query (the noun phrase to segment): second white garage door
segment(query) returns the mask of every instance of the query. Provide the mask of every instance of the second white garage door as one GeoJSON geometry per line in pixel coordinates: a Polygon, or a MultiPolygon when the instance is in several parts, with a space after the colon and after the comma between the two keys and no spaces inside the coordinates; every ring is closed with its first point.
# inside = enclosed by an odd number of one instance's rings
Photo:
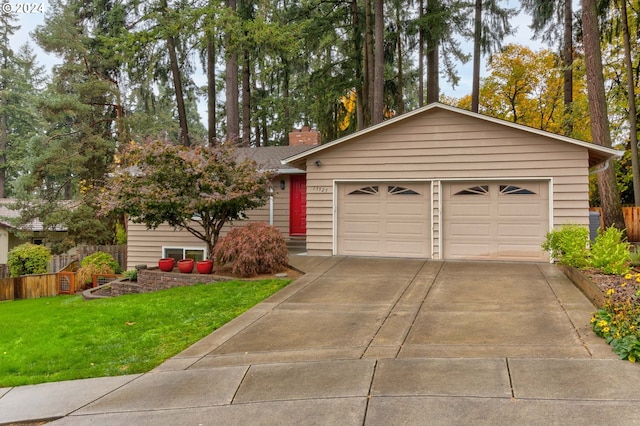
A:
{"type": "Polygon", "coordinates": [[[443,243],[445,259],[474,259],[544,261],[548,255],[540,248],[549,228],[549,182],[514,181],[516,182],[488,182],[446,183],[443,187],[443,243]]]}
{"type": "Polygon", "coordinates": [[[429,183],[409,183],[368,182],[366,183],[343,183],[338,186],[337,254],[345,255],[427,258],[431,257],[430,211],[431,207],[429,183]]]}

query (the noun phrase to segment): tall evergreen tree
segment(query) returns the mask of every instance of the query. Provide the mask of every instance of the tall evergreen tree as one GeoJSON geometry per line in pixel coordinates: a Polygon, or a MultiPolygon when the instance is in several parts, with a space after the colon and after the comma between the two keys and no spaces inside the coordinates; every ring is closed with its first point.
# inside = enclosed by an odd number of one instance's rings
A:
{"type": "MultiPolygon", "coordinates": [[[[602,62],[602,55],[600,43],[600,33],[596,0],[582,0],[582,29],[587,79],[587,86],[593,142],[606,147],[612,147],[607,110],[602,62]]],[[[614,226],[621,230],[625,229],[624,217],[623,217],[619,192],[613,167],[609,167],[597,173],[598,186],[605,228],[614,226]]]]}
{"type": "MultiPolygon", "coordinates": [[[[10,47],[10,38],[20,27],[12,24],[17,21],[16,15],[8,11],[4,6],[0,12],[0,198],[4,198],[5,194],[6,178],[6,168],[7,158],[6,153],[8,145],[9,131],[10,86],[16,81],[14,70],[15,58],[13,52],[10,47]]],[[[3,1],[3,5],[8,2],[3,1]]]]}
{"type": "Polygon", "coordinates": [[[496,0],[475,0],[474,38],[473,72],[472,93],[472,99],[471,110],[478,113],[479,101],[480,62],[482,54],[489,54],[500,49],[502,41],[506,36],[513,34],[513,29],[510,23],[510,19],[515,15],[516,9],[501,8],[496,0]]]}

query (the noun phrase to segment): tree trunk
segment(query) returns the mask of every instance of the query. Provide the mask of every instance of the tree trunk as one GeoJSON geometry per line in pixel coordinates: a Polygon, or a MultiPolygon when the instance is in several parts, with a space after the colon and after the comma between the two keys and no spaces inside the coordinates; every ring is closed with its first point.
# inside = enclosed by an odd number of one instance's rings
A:
{"type": "Polygon", "coordinates": [[[403,89],[403,53],[402,44],[401,29],[402,23],[400,17],[400,9],[396,6],[396,17],[397,39],[398,74],[397,95],[397,114],[401,116],[404,112],[403,89]]]}
{"type": "Polygon", "coordinates": [[[357,130],[362,130],[364,127],[364,117],[363,74],[364,62],[362,30],[359,17],[359,9],[357,0],[352,0],[351,6],[352,22],[352,29],[354,37],[355,74],[356,84],[356,126],[357,130]]]}
{"type": "Polygon", "coordinates": [[[207,34],[207,93],[208,97],[207,101],[208,111],[207,115],[208,131],[208,142],[209,146],[213,146],[217,144],[216,133],[216,95],[215,72],[215,36],[212,34],[207,34]]]}
{"type": "MultiPolygon", "coordinates": [[[[597,13],[595,0],[582,0],[583,41],[585,54],[585,63],[587,79],[587,88],[593,141],[597,144],[607,147],[612,145],[610,135],[604,84],[597,13]]],[[[612,165],[599,173],[597,177],[603,215],[604,228],[614,226],[619,229],[625,229],[624,221],[614,167],[612,165]]]]}
{"type": "Polygon", "coordinates": [[[372,124],[377,124],[382,122],[384,117],[384,14],[383,6],[384,0],[375,0],[375,45],[374,90],[372,124]]]}
{"type": "Polygon", "coordinates": [[[167,46],[175,91],[178,114],[180,129],[181,129],[180,136],[181,145],[190,146],[190,142],[186,110],[182,87],[181,74],[176,53],[174,36],[167,36],[167,46]]]}
{"type": "MultiPolygon", "coordinates": [[[[228,34],[225,38],[226,42],[226,65],[225,70],[226,74],[225,79],[226,86],[225,88],[227,132],[227,141],[236,142],[240,132],[239,113],[239,98],[238,75],[238,71],[237,52],[230,47],[231,43],[230,37],[228,34]]],[[[236,0],[226,0],[226,6],[235,13],[237,9],[237,5],[236,0]]]]}
{"type": "Polygon", "coordinates": [[[365,127],[368,127],[372,123],[373,109],[373,94],[375,85],[374,82],[374,50],[373,27],[373,21],[371,7],[371,0],[365,0],[365,64],[364,69],[366,74],[365,77],[365,86],[364,91],[367,97],[366,99],[365,120],[365,127]]]}
{"type": "Polygon", "coordinates": [[[564,15],[564,31],[563,54],[564,82],[564,131],[566,136],[572,136],[573,132],[572,112],[573,92],[573,73],[572,69],[573,65],[573,26],[572,28],[573,19],[572,0],[565,0],[564,15]]]}
{"type": "Polygon", "coordinates": [[[477,113],[479,110],[479,97],[480,75],[481,51],[482,21],[482,0],[476,0],[475,5],[474,37],[473,71],[472,92],[471,110],[477,113]]]}
{"type": "MultiPolygon", "coordinates": [[[[176,99],[176,103],[179,121],[180,131],[180,141],[182,145],[189,146],[190,142],[187,118],[182,85],[182,80],[181,73],[177,57],[174,37],[171,35],[167,35],[167,47],[174,86],[176,99]]],[[[162,10],[165,11],[169,8],[166,0],[162,0],[162,10]]]]}
{"type": "Polygon", "coordinates": [[[439,101],[439,54],[438,43],[434,41],[427,43],[427,91],[426,100],[427,104],[439,101]]]}
{"type": "MultiPolygon", "coordinates": [[[[439,101],[439,50],[438,41],[431,36],[427,41],[427,104],[439,101]]],[[[429,9],[438,10],[437,3],[440,0],[428,0],[428,2],[437,7],[428,7],[429,9]]]]}
{"type": "MultiPolygon", "coordinates": [[[[6,108],[8,104],[7,99],[3,97],[2,102],[2,111],[0,114],[0,198],[5,198],[6,174],[6,154],[8,134],[7,123],[7,119],[6,108]]],[[[4,91],[5,83],[3,82],[0,86],[0,90],[4,91]]]]}
{"type": "Polygon", "coordinates": [[[634,197],[634,205],[640,206],[640,168],[638,154],[637,123],[636,117],[635,94],[635,87],[631,54],[630,38],[627,13],[626,0],[620,0],[625,58],[625,63],[627,75],[627,84],[629,111],[630,142],[632,166],[633,187],[634,197]]]}
{"type": "Polygon", "coordinates": [[[244,65],[242,71],[242,138],[241,138],[243,146],[250,146],[251,132],[251,88],[250,86],[251,82],[250,57],[249,52],[245,50],[244,53],[244,65]]]}
{"type": "MultiPolygon", "coordinates": [[[[419,79],[418,96],[418,103],[421,108],[424,104],[424,30],[421,24],[419,29],[418,54],[419,59],[418,68],[419,79]]],[[[419,16],[421,22],[424,10],[424,0],[420,0],[419,5],[419,16]]]]}

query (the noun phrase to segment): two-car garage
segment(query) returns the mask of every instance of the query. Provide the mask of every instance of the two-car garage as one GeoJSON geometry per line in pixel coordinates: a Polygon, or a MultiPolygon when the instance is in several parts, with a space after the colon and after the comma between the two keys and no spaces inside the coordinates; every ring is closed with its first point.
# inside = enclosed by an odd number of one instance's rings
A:
{"type": "Polygon", "coordinates": [[[285,163],[307,171],[307,254],[324,256],[339,255],[424,258],[437,260],[454,259],[548,261],[548,255],[541,246],[548,231],[563,224],[589,225],[589,175],[607,168],[604,164],[620,155],[616,150],[438,103],[433,103],[288,158],[285,163]]]}
{"type": "Polygon", "coordinates": [[[338,184],[336,238],[337,254],[346,255],[433,258],[434,245],[439,258],[450,259],[519,260],[544,260],[546,255],[541,249],[540,244],[549,228],[549,181],[393,182],[351,182],[338,184]],[[440,188],[436,193],[434,201],[433,186],[440,188]]]}

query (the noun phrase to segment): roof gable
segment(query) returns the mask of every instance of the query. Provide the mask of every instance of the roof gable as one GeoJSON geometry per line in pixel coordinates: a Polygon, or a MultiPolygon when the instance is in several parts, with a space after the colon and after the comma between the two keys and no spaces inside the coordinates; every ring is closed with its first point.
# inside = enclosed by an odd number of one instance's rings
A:
{"type": "Polygon", "coordinates": [[[376,132],[393,125],[398,125],[403,121],[421,114],[428,114],[433,111],[438,110],[443,110],[481,120],[487,122],[496,124],[553,140],[562,143],[567,143],[575,146],[579,146],[587,149],[589,154],[589,166],[592,167],[604,162],[609,159],[621,156],[624,152],[591,143],[555,134],[519,124],[510,122],[451,106],[439,103],[433,103],[426,106],[383,122],[339,139],[333,141],[313,148],[298,154],[289,157],[282,160],[282,164],[287,164],[295,167],[304,168],[306,158],[314,154],[336,146],[348,143],[356,138],[360,138],[370,133],[376,132]]]}

